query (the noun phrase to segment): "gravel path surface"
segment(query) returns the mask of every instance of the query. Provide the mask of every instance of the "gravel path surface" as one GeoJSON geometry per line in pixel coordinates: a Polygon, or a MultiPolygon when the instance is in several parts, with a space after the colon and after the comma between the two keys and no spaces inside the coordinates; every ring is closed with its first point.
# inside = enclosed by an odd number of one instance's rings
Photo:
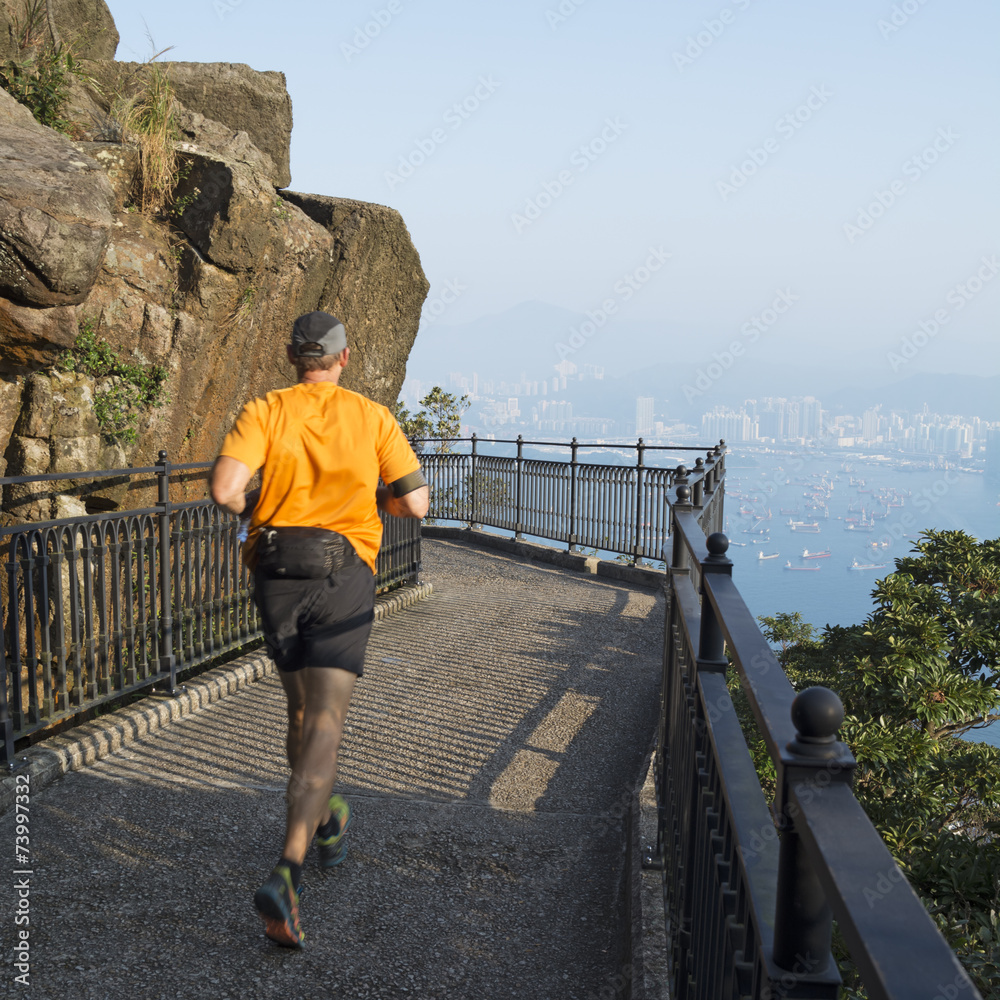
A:
{"type": "MultiPolygon", "coordinates": [[[[664,600],[654,593],[453,542],[424,542],[424,577],[435,587],[431,598],[376,624],[344,737],[339,787],[355,810],[348,857],[342,868],[323,874],[308,856],[301,916],[308,944],[304,953],[283,950],[264,939],[250,898],[279,855],[285,778],[283,697],[273,675],[39,791],[31,798],[30,987],[12,982],[13,894],[3,894],[4,993],[34,997],[123,998],[529,998],[578,1000],[611,995],[608,984],[622,982],[622,930],[618,925],[624,861],[621,815],[653,737],[658,695],[664,600]]],[[[2,843],[14,845],[14,814],[0,817],[2,843]]]]}

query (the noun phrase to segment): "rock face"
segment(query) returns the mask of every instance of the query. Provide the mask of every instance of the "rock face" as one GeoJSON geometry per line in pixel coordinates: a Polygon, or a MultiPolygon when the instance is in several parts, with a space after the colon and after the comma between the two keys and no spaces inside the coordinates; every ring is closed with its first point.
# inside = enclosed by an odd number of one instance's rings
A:
{"type": "MultiPolygon", "coordinates": [[[[82,375],[68,372],[37,372],[25,379],[19,415],[8,448],[9,459],[17,468],[17,475],[56,472],[71,472],[99,468],[121,468],[124,457],[122,449],[103,440],[93,412],[94,380],[82,375]]],[[[98,494],[107,497],[109,490],[96,490],[90,481],[68,479],[60,483],[56,492],[51,483],[15,484],[4,488],[5,512],[22,521],[35,521],[83,515],[96,508],[109,506],[95,501],[98,494]]],[[[126,489],[125,483],[118,483],[112,503],[123,499],[126,489]]]]}
{"type": "MultiPolygon", "coordinates": [[[[318,308],[344,320],[353,354],[343,384],[389,406],[396,400],[428,286],[402,217],[390,208],[344,199],[286,193],[291,108],[281,73],[257,73],[242,65],[165,63],[178,96],[176,147],[183,168],[162,216],[146,216],[135,209],[141,178],[139,150],[122,142],[110,97],[80,84],[73,92],[80,123],[74,143],[36,123],[29,113],[0,90],[0,475],[151,465],[162,448],[173,462],[211,461],[245,401],[291,383],[295,375],[283,352],[295,317],[318,308]],[[166,367],[169,403],[141,414],[134,443],[111,439],[97,424],[92,404],[107,382],[54,366],[85,325],[127,362],[166,367]]],[[[33,520],[150,501],[148,492],[70,482],[57,487],[4,488],[0,519],[33,520]]],[[[144,69],[133,64],[89,63],[93,77],[141,87],[144,69]]],[[[96,25],[104,5],[96,0],[53,1],[53,10],[86,8],[96,25]]],[[[204,482],[193,482],[189,497],[205,496],[204,482]]],[[[56,24],[60,35],[72,36],[75,26],[56,24]]],[[[104,28],[90,38],[111,38],[104,28]]]]}
{"type": "MultiPolygon", "coordinates": [[[[233,132],[245,132],[253,145],[271,158],[269,181],[273,187],[284,188],[291,182],[289,149],[292,126],[292,108],[283,73],[274,71],[257,71],[244,64],[172,62],[156,63],[168,76],[176,97],[184,107],[229,128],[233,132]]],[[[127,73],[141,70],[141,63],[117,63],[116,68],[127,73]]]]}
{"type": "Polygon", "coordinates": [[[96,162],[79,154],[65,137],[32,121],[28,122],[9,106],[16,103],[4,90],[0,94],[0,161],[0,296],[25,305],[46,306],[77,304],[88,295],[100,267],[113,219],[115,196],[108,178],[96,162]]]}
{"type": "MultiPolygon", "coordinates": [[[[68,46],[79,59],[113,60],[119,40],[119,36],[109,9],[102,0],[48,0],[44,7],[51,16],[45,19],[51,35],[53,29],[57,40],[68,46]]],[[[14,33],[15,24],[24,20],[25,0],[0,0],[0,60],[6,60],[16,53],[14,33]]]]}
{"type": "Polygon", "coordinates": [[[390,407],[395,403],[405,377],[405,362],[417,334],[421,307],[429,288],[417,253],[401,215],[394,209],[366,202],[283,191],[283,198],[299,207],[334,236],[333,265],[318,307],[338,317],[345,325],[352,356],[340,383],[390,407]]]}

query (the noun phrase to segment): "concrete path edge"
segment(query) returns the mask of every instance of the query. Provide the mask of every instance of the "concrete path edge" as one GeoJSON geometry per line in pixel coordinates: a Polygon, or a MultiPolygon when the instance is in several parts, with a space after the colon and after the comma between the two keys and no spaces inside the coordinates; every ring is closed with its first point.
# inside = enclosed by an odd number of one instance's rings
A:
{"type": "Polygon", "coordinates": [[[564,568],[655,590],[662,590],[666,583],[666,576],[664,571],[631,566],[537,543],[529,542],[477,529],[437,525],[423,525],[421,531],[423,537],[464,542],[491,548],[526,559],[549,563],[564,568]]]}
{"type": "MultiPolygon", "coordinates": [[[[136,704],[121,708],[49,738],[17,754],[13,770],[0,779],[0,816],[14,805],[16,775],[30,775],[32,793],[48,786],[68,771],[81,769],[164,727],[173,721],[189,715],[270,675],[276,667],[262,647],[185,681],[180,692],[175,695],[151,693],[136,704]]],[[[429,597],[433,589],[431,583],[417,583],[404,586],[376,599],[375,617],[377,621],[429,597]]]]}

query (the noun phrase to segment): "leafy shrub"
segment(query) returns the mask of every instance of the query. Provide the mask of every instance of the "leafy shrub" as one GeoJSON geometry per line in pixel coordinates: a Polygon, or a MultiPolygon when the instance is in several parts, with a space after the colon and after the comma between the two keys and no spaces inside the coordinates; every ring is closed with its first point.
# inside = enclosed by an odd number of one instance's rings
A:
{"type": "Polygon", "coordinates": [[[109,343],[98,337],[92,321],[82,322],[73,348],[64,352],[58,364],[60,370],[80,372],[96,379],[107,379],[109,384],[94,393],[94,414],[108,442],[132,444],[136,441],[139,413],[143,410],[162,406],[170,400],[164,386],[169,372],[161,365],[144,365],[123,361],[109,343]]]}
{"type": "Polygon", "coordinates": [[[17,47],[17,54],[0,65],[0,85],[16,100],[28,108],[39,123],[66,134],[72,133],[75,124],[63,117],[63,109],[69,97],[69,84],[73,75],[83,76],[69,48],[52,37],[47,31],[44,0],[26,0],[22,17],[14,17],[13,33],[17,47]]]}

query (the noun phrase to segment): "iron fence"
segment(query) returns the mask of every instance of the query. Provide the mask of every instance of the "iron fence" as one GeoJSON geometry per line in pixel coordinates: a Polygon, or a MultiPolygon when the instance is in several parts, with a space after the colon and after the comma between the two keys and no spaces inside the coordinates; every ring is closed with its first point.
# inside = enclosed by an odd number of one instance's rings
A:
{"type": "Polygon", "coordinates": [[[526,535],[565,543],[571,551],[584,547],[625,555],[633,561],[645,558],[659,560],[670,529],[668,491],[675,483],[677,469],[649,464],[650,456],[700,451],[691,474],[698,490],[711,496],[718,492],[718,502],[707,507],[707,516],[721,515],[721,488],[725,473],[725,442],[709,449],[646,445],[641,437],[635,445],[551,442],[482,439],[474,435],[470,438],[416,440],[415,446],[432,445],[420,457],[431,491],[429,517],[512,531],[518,540],[526,535]],[[582,461],[581,454],[590,451],[615,451],[623,458],[625,450],[632,453],[628,464],[582,461]],[[568,449],[569,461],[526,456],[525,449],[568,449]],[[509,454],[496,454],[505,447],[509,454]]]}
{"type": "MultiPolygon", "coordinates": [[[[144,476],[156,485],[157,503],[144,508],[0,527],[0,548],[5,554],[0,570],[3,640],[0,644],[0,764],[13,761],[15,740],[87,710],[158,683],[174,690],[178,672],[216,659],[257,641],[261,635],[248,572],[240,559],[239,520],[206,499],[176,502],[170,499],[172,481],[177,493],[178,478],[206,477],[211,463],[170,464],[162,451],[152,467],[0,478],[0,488],[16,488],[22,502],[31,499],[45,483],[71,480],[73,491],[86,493],[80,484],[90,480],[128,482],[144,476]]],[[[376,563],[376,588],[382,591],[416,578],[420,565],[419,521],[383,517],[383,543],[376,563]]]]}
{"type": "Polygon", "coordinates": [[[841,980],[831,952],[831,921],[836,920],[871,1000],[976,999],[979,995],[853,795],[851,780],[855,762],[847,747],[835,738],[844,713],[837,695],[821,687],[796,694],[733,582],[725,535],[707,534],[698,516],[701,499],[686,483],[679,484],[672,502],[673,534],[665,631],[661,713],[655,762],[659,837],[648,866],[661,869],[671,976],[670,995],[674,1000],[734,998],[836,998],[841,980]],[[777,794],[772,807],[766,802],[725,680],[730,657],[777,772],[777,794]],[[874,890],[888,884],[893,892],[880,893],[877,910],[870,902],[874,890]]]}

